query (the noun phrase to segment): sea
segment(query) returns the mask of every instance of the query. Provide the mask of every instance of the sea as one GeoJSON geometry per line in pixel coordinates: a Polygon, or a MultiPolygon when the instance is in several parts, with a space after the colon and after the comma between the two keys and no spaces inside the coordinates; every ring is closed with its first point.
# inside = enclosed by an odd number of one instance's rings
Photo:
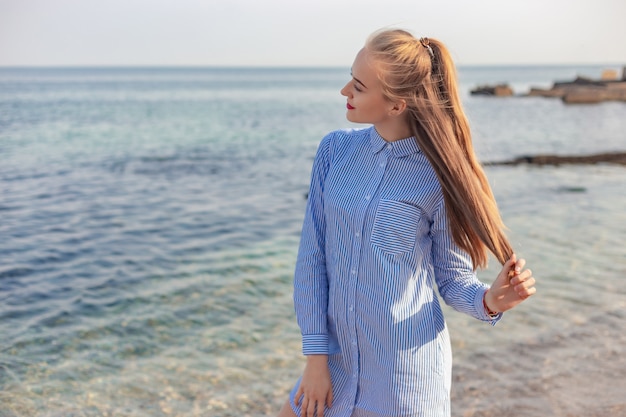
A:
{"type": "MultiPolygon", "coordinates": [[[[350,77],[349,68],[106,68],[0,68],[0,417],[165,416],[256,417],[276,415],[304,366],[292,298],[292,280],[313,157],[323,135],[335,129],[367,127],[345,121],[345,98],[338,92],[350,77]]],[[[626,416],[626,167],[616,164],[545,166],[485,166],[516,254],[526,260],[537,281],[537,294],[510,312],[494,327],[445,307],[454,353],[452,416],[626,416]]],[[[598,78],[604,68],[621,69],[619,65],[458,67],[460,92],[471,125],[476,152],[482,163],[540,154],[573,155],[626,151],[626,102],[568,105],[557,99],[523,96],[532,87],[548,88],[555,82],[582,76],[598,78]],[[470,95],[472,87],[507,82],[517,95],[500,98],[470,95]]],[[[499,266],[495,260],[478,277],[489,284],[497,275],[499,266]]]]}

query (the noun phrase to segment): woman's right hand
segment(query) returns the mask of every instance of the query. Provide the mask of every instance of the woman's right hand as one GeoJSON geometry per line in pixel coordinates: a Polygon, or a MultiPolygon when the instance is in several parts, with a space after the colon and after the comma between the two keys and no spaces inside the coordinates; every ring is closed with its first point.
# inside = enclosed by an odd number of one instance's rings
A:
{"type": "Polygon", "coordinates": [[[501,271],[494,282],[484,296],[485,307],[493,312],[503,312],[513,308],[532,295],[536,293],[535,282],[531,269],[523,269],[525,265],[525,259],[517,259],[515,254],[512,254],[509,260],[503,266],[501,271]]]}
{"type": "Polygon", "coordinates": [[[309,355],[300,384],[295,396],[295,402],[296,406],[301,405],[301,417],[315,417],[317,409],[317,417],[324,417],[324,405],[331,407],[333,398],[332,387],[328,365],[328,355],[309,355]]]}

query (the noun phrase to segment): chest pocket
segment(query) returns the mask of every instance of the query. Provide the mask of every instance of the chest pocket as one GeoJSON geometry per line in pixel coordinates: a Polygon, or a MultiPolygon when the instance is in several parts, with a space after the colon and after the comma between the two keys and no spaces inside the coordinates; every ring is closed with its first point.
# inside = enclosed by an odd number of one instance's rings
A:
{"type": "Polygon", "coordinates": [[[418,224],[421,217],[421,212],[417,207],[401,202],[389,200],[380,200],[376,213],[371,238],[371,244],[386,253],[395,254],[409,253],[413,251],[417,237],[418,224]]]}

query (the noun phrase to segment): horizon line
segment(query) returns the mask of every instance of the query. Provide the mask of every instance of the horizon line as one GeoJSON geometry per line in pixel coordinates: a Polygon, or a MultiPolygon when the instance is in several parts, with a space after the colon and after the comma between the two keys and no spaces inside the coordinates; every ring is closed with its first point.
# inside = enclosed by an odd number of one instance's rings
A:
{"type": "MultiPolygon", "coordinates": [[[[349,68],[349,66],[335,65],[247,65],[243,64],[237,65],[224,65],[218,64],[214,65],[198,64],[71,64],[49,65],[45,64],[25,65],[4,65],[0,64],[0,69],[269,69],[342,69],[349,68]]],[[[574,66],[585,67],[595,67],[602,66],[626,68],[626,63],[606,62],[583,63],[579,62],[565,62],[561,63],[488,63],[454,64],[458,68],[473,68],[498,67],[502,68],[513,67],[570,67],[574,66]]]]}

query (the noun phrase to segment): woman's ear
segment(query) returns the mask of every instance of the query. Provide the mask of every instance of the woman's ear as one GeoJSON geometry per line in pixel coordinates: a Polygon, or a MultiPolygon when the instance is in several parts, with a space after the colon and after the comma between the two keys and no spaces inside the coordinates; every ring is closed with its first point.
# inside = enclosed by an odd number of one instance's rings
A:
{"type": "Polygon", "coordinates": [[[390,115],[395,116],[401,115],[406,109],[407,108],[406,101],[404,100],[400,100],[396,102],[391,103],[393,104],[389,113],[390,115]]]}

